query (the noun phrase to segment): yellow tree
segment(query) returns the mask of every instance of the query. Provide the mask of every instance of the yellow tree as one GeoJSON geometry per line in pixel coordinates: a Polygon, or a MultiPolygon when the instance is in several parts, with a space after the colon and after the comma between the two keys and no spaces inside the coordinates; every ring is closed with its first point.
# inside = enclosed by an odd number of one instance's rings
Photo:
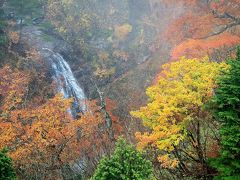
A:
{"type": "Polygon", "coordinates": [[[96,28],[93,22],[94,16],[94,11],[89,11],[92,6],[88,6],[93,2],[90,1],[80,0],[48,0],[47,3],[47,16],[48,18],[56,29],[64,38],[66,40],[77,47],[74,48],[80,48],[80,47],[84,50],[86,50],[87,46],[86,42],[89,37],[91,37],[94,28],[96,28]]]}
{"type": "MultiPolygon", "coordinates": [[[[144,125],[151,129],[150,131],[142,134],[138,132],[136,136],[139,141],[138,146],[140,149],[150,145],[162,151],[158,158],[162,167],[171,168],[180,167],[185,172],[190,173],[191,169],[188,168],[188,164],[186,158],[196,161],[198,165],[195,166],[197,167],[201,166],[201,170],[206,171],[206,156],[205,150],[207,145],[205,141],[207,137],[202,137],[202,131],[206,129],[210,122],[211,117],[202,107],[209,99],[212,95],[216,77],[220,73],[220,69],[225,69],[226,65],[223,63],[210,62],[207,57],[200,59],[187,59],[183,57],[179,61],[165,64],[156,84],[147,89],[147,94],[149,98],[149,102],[146,107],[141,107],[140,110],[131,112],[134,117],[141,118],[144,125]],[[185,153],[185,158],[182,158],[179,152],[181,149],[181,154],[185,153]]],[[[206,133],[204,136],[210,136],[210,132],[206,133]]]]}

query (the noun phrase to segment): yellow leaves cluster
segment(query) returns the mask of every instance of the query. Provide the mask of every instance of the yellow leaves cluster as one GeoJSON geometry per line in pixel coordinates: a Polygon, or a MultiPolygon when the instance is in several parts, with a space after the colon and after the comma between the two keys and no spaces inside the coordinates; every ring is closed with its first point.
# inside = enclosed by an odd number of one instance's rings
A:
{"type": "MultiPolygon", "coordinates": [[[[75,2],[78,0],[48,0],[47,10],[47,15],[58,32],[65,36],[71,35],[69,36],[73,36],[69,38],[74,38],[74,40],[79,39],[83,36],[83,34],[88,32],[90,29],[92,21],[92,17],[93,15],[85,11],[87,10],[82,7],[75,4],[79,4],[79,2],[75,2]],[[81,10],[79,14],[79,9],[83,9],[81,10]]],[[[83,41],[79,41],[77,42],[81,42],[83,41]]],[[[83,3],[87,3],[87,0],[86,2],[83,3]]]]}
{"type": "MultiPolygon", "coordinates": [[[[139,141],[139,147],[143,148],[150,144],[155,147],[166,152],[168,154],[173,151],[175,146],[185,139],[187,126],[190,121],[194,121],[195,118],[201,116],[202,110],[202,105],[209,100],[213,93],[213,89],[216,85],[215,80],[219,74],[221,69],[227,69],[227,65],[223,63],[210,62],[207,57],[200,59],[187,59],[183,56],[179,61],[170,63],[163,65],[163,69],[157,83],[147,89],[147,94],[149,98],[149,102],[146,107],[141,107],[140,110],[131,112],[134,117],[141,118],[145,126],[150,128],[152,132],[143,134],[137,133],[136,136],[139,141]]],[[[160,158],[162,163],[166,165],[167,156],[160,158]]],[[[174,162],[172,163],[175,165],[178,163],[174,162]]],[[[169,166],[173,166],[171,162],[169,166]]]]}
{"type": "Polygon", "coordinates": [[[108,68],[103,68],[97,67],[97,68],[94,73],[95,76],[97,76],[101,78],[108,77],[114,74],[116,70],[116,68],[114,67],[107,69],[108,68]]]}
{"type": "Polygon", "coordinates": [[[121,41],[122,39],[123,41],[132,30],[132,26],[131,25],[126,23],[127,24],[120,25],[116,25],[114,28],[114,34],[117,39],[121,41]]]}
{"type": "Polygon", "coordinates": [[[170,158],[168,154],[166,154],[158,157],[158,161],[161,163],[162,167],[167,168],[168,168],[172,169],[177,167],[179,163],[179,162],[178,160],[174,158],[175,159],[170,158]]]}
{"type": "Polygon", "coordinates": [[[58,32],[62,33],[60,34],[64,34],[68,31],[67,30],[65,27],[61,26],[60,26],[56,28],[58,32]]]}
{"type": "Polygon", "coordinates": [[[4,97],[2,108],[5,113],[8,113],[9,110],[14,108],[18,108],[23,100],[24,93],[27,89],[27,86],[30,78],[28,74],[23,73],[16,70],[13,70],[9,67],[11,66],[5,66],[4,68],[0,69],[0,96],[4,97]]]}

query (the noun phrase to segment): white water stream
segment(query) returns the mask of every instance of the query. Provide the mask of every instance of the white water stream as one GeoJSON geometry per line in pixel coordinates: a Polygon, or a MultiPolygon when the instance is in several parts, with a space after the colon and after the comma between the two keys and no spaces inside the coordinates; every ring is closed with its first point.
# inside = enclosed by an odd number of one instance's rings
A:
{"type": "Polygon", "coordinates": [[[72,115],[75,116],[80,112],[86,110],[86,105],[85,103],[86,97],[83,90],[78,83],[73,74],[69,65],[59,53],[54,52],[51,50],[47,48],[42,48],[42,50],[47,51],[51,54],[48,57],[51,63],[53,72],[53,79],[56,81],[57,85],[58,92],[62,93],[64,96],[64,98],[73,98],[74,102],[73,101],[73,106],[71,110],[72,115]]]}

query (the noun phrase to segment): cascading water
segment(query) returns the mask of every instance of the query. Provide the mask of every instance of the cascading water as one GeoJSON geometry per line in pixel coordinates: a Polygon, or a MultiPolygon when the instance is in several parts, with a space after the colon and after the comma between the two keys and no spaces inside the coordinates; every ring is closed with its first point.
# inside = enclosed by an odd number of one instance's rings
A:
{"type": "MultiPolygon", "coordinates": [[[[74,101],[71,110],[70,108],[70,112],[74,118],[75,117],[76,117],[79,112],[83,112],[87,110],[87,107],[85,102],[87,98],[86,97],[83,90],[78,83],[73,74],[69,65],[68,64],[60,54],[55,52],[50,49],[46,48],[42,48],[43,52],[48,52],[47,54],[43,53],[49,61],[50,61],[53,73],[53,78],[57,84],[57,90],[64,95],[64,98],[73,98],[74,101]]],[[[73,165],[72,168],[74,171],[83,173],[86,165],[86,159],[83,157],[81,157],[76,164],[73,165]]]]}
{"type": "Polygon", "coordinates": [[[51,62],[53,73],[53,78],[56,82],[57,84],[58,92],[61,92],[64,96],[64,98],[73,98],[74,101],[71,110],[72,115],[75,116],[80,112],[82,112],[86,110],[86,105],[85,103],[86,97],[83,90],[78,84],[68,64],[64,59],[59,53],[56,53],[51,50],[47,48],[42,48],[42,50],[47,51],[51,54],[47,57],[51,62]]]}

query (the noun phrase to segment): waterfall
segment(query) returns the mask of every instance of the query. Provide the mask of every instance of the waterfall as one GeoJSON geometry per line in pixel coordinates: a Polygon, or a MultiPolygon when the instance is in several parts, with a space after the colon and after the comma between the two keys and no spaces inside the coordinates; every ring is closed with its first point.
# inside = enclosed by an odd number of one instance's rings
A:
{"type": "Polygon", "coordinates": [[[86,110],[86,105],[85,103],[86,97],[83,90],[78,83],[73,74],[69,65],[59,53],[54,52],[51,50],[47,48],[42,48],[42,50],[47,51],[51,54],[46,57],[50,60],[53,72],[53,78],[57,84],[57,90],[64,95],[64,98],[73,98],[74,101],[71,110],[72,115],[76,117],[77,113],[81,112],[86,110]]]}
{"type": "MultiPolygon", "coordinates": [[[[85,102],[87,98],[86,97],[83,90],[75,78],[69,65],[59,53],[54,52],[50,49],[46,48],[42,48],[43,52],[48,52],[47,54],[43,53],[49,61],[51,63],[51,67],[53,72],[53,78],[57,84],[57,91],[63,94],[65,99],[66,98],[73,98],[74,101],[71,110],[70,108],[70,112],[74,118],[75,117],[76,117],[79,112],[83,112],[87,110],[87,107],[85,102]]],[[[86,166],[86,160],[84,157],[80,157],[82,158],[75,164],[71,167],[74,171],[83,173],[86,166]]]]}

